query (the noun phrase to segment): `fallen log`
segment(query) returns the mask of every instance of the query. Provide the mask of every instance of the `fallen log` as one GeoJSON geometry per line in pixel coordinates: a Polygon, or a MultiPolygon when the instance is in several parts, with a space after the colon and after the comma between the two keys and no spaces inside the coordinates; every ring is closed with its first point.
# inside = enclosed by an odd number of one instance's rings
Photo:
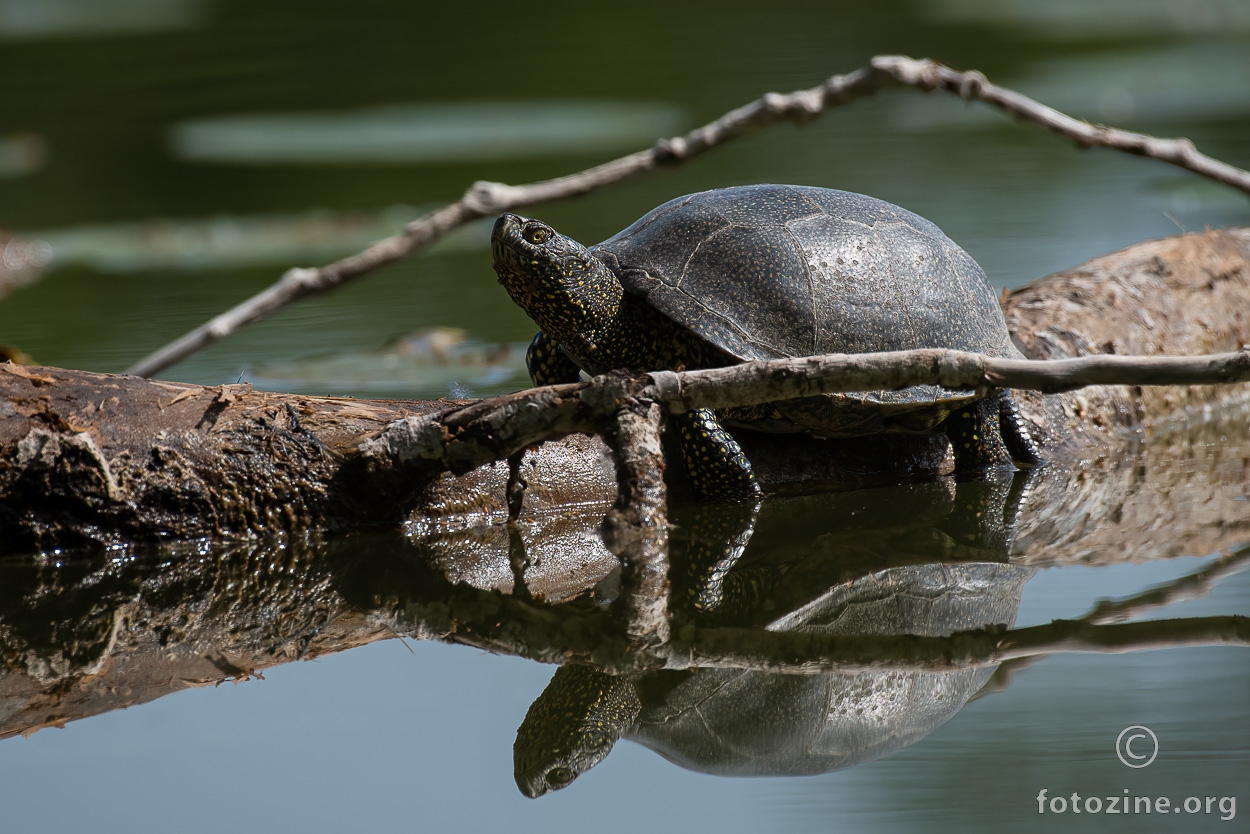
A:
{"type": "MultiPolygon", "coordinates": [[[[597,425],[576,385],[545,389],[543,404],[565,408],[552,440],[529,450],[526,436],[513,439],[518,450],[501,448],[498,434],[517,425],[514,412],[499,411],[492,432],[479,430],[473,454],[426,469],[381,471],[367,453],[397,420],[426,417],[473,428],[484,404],[448,401],[372,401],[256,392],[246,385],[202,386],[7,364],[0,371],[0,549],[15,552],[89,546],[113,546],[141,540],[288,535],[406,521],[464,524],[466,519],[507,516],[511,483],[515,514],[533,519],[570,506],[594,505],[598,513],[615,498],[614,464],[603,442],[585,433],[597,425]],[[515,507],[516,485],[524,484],[524,502],[515,507]]],[[[1236,352],[1250,340],[1250,230],[1224,230],[1146,242],[1046,278],[1008,295],[1003,306],[1014,340],[1031,360],[1114,355],[1204,354],[1236,352]]],[[[1017,393],[1021,412],[1057,470],[1083,459],[1100,458],[1133,434],[1245,401],[1250,386],[1199,387],[1098,385],[1063,394],[1017,393]]],[[[891,434],[845,441],[741,432],[741,439],[766,491],[781,492],[864,485],[939,474],[950,465],[944,439],[891,434]]],[[[671,467],[671,480],[680,489],[680,467],[671,467]]],[[[515,394],[518,409],[533,403],[515,394]]]]}

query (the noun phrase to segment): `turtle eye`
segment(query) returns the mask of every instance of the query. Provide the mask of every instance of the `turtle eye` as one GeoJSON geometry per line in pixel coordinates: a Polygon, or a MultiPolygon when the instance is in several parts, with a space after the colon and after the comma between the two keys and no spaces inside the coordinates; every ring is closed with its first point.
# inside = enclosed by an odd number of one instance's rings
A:
{"type": "Polygon", "coordinates": [[[522,235],[526,241],[532,244],[542,244],[550,240],[554,235],[554,231],[549,227],[543,224],[535,222],[531,222],[524,227],[522,231],[522,235]]]}
{"type": "Polygon", "coordinates": [[[558,790],[566,786],[575,780],[577,776],[576,772],[569,768],[565,767],[557,767],[546,773],[546,780],[550,788],[554,790],[558,790]]]}

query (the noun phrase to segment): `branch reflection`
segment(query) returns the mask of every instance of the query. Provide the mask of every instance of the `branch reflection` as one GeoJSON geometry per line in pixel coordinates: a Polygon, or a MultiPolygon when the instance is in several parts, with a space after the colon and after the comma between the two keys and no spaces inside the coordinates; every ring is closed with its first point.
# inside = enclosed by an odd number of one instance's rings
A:
{"type": "MultiPolygon", "coordinates": [[[[277,664],[329,654],[397,635],[465,644],[561,666],[522,722],[514,748],[517,785],[530,797],[566,785],[609,753],[618,738],[633,739],[686,768],[721,774],[806,774],[850,766],[914,744],[957,713],[969,699],[1005,688],[1020,669],[1061,651],[1121,652],[1177,645],[1250,644],[1250,621],[1241,616],[1127,622],[1180,599],[1204,595],[1222,579],[1250,564],[1250,549],[1242,548],[1195,575],[1094,610],[1080,620],[1013,629],[1022,590],[1038,565],[1062,563],[1082,542],[1107,536],[1104,528],[1084,520],[1094,500],[1115,500],[1139,524],[1147,502],[1135,497],[1130,460],[1092,489],[1088,472],[1068,472],[1068,490],[1080,488],[1080,524],[1059,525],[1055,476],[1001,475],[770,501],[759,507],[675,507],[670,519],[669,641],[639,651],[613,602],[621,595],[617,562],[595,533],[603,508],[519,518],[514,524],[455,521],[397,532],[239,546],[187,545],[86,558],[11,559],[0,563],[0,739],[146,702],[188,688],[248,679],[277,664]],[[1044,530],[1060,530],[1048,550],[1044,530]],[[510,594],[518,576],[526,593],[510,594]]],[[[1219,488],[1229,495],[1245,487],[1222,475],[1219,488]]],[[[1199,470],[1190,459],[1183,473],[1191,482],[1199,470]]],[[[1158,512],[1177,526],[1171,507],[1158,512]]],[[[1213,466],[1231,454],[1223,444],[1213,466]]]]}

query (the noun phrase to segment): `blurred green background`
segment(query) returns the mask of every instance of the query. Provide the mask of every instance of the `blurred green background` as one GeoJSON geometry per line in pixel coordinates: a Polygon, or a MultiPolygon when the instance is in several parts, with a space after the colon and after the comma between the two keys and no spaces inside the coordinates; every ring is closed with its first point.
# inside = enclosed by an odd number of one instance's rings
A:
{"type": "MultiPolygon", "coordinates": [[[[49,262],[42,279],[0,300],[0,344],[15,345],[41,363],[115,372],[274,281],[287,266],[320,264],[356,250],[481,179],[518,183],[565,174],[649,145],[770,92],[807,88],[883,53],[909,54],[972,69],[1081,118],[1165,136],[1188,135],[1205,153],[1250,166],[1250,5],[1241,0],[1124,0],[1102,3],[950,0],[850,4],[811,2],[457,4],[358,2],[249,3],[226,0],[0,0],[0,227],[49,262]]],[[[530,212],[588,244],[607,237],[662,201],[693,190],[749,182],[795,182],[860,191],[901,204],[933,220],[979,259],[997,286],[1013,286],[1137,241],[1188,230],[1250,222],[1247,198],[1169,166],[1107,151],[1088,151],[948,95],[896,90],[827,114],[806,128],[780,125],[714,151],[695,162],[530,212]]],[[[435,252],[391,267],[339,293],[297,305],[161,374],[166,377],[212,384],[328,351],[367,351],[420,328],[451,327],[485,344],[528,341],[534,328],[495,282],[485,245],[488,225],[478,224],[435,252]]],[[[361,388],[292,370],[282,384],[312,393],[446,394],[447,379],[397,375],[388,388],[367,354],[355,359],[361,388]]],[[[518,379],[476,379],[462,380],[477,394],[515,387],[518,379]]]]}

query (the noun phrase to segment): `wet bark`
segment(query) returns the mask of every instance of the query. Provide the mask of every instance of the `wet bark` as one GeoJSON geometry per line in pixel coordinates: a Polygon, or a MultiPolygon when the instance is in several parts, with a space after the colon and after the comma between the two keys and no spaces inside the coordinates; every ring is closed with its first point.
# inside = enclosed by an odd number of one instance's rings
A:
{"type": "MultiPolygon", "coordinates": [[[[615,463],[604,442],[585,432],[604,429],[603,410],[570,385],[515,396],[488,414],[483,404],[445,401],[371,401],[256,392],[246,385],[208,387],[11,364],[0,368],[0,550],[14,552],[168,539],[286,536],[402,522],[455,527],[509,514],[509,481],[527,485],[516,517],[536,520],[561,507],[594,505],[600,515],[616,497],[615,463]],[[562,439],[540,443],[530,420],[538,408],[559,413],[542,425],[562,439]]],[[[1237,351],[1250,339],[1250,230],[1227,230],[1147,242],[1045,278],[1008,296],[1003,307],[1014,338],[1028,358],[1071,358],[1097,354],[1188,355],[1237,351]]],[[[1112,470],[1126,458],[1107,453],[1175,421],[1191,420],[1246,402],[1250,385],[1137,387],[1102,385],[1057,395],[1017,392],[1022,413],[1052,463],[1053,481],[1080,461],[1102,461],[1112,470]]],[[[789,492],[934,476],[950,466],[943,439],[890,434],[839,442],[742,432],[740,437],[766,491],[789,492]]],[[[1035,528],[1022,530],[1022,549],[1043,538],[1035,528]]],[[[679,496],[682,490],[680,466],[672,466],[668,480],[679,496]]]]}

